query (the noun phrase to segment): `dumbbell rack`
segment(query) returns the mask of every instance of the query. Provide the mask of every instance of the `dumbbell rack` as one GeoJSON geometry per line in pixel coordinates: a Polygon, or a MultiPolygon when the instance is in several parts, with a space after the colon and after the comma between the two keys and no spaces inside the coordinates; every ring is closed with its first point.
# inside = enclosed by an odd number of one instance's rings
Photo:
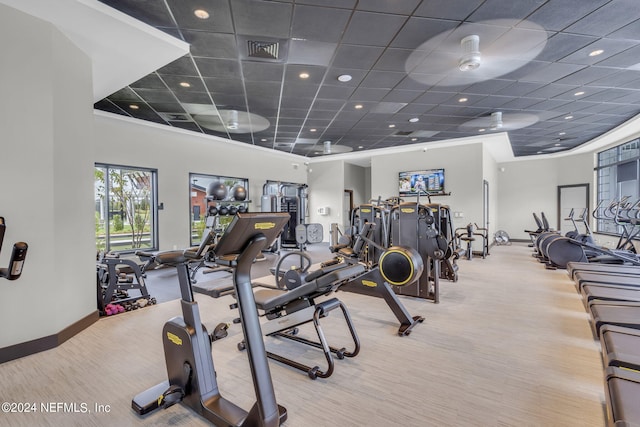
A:
{"type": "Polygon", "coordinates": [[[141,299],[146,299],[148,304],[151,305],[155,303],[155,298],[151,298],[146,287],[143,273],[140,267],[136,262],[127,259],[123,259],[118,256],[108,256],[104,255],[97,263],[97,299],[98,309],[101,314],[105,313],[105,309],[108,304],[115,304],[122,305],[127,312],[139,306],[135,303],[141,299]],[[132,290],[139,291],[140,295],[136,296],[130,296],[128,292],[132,290]],[[132,275],[123,271],[132,271],[132,275]]]}

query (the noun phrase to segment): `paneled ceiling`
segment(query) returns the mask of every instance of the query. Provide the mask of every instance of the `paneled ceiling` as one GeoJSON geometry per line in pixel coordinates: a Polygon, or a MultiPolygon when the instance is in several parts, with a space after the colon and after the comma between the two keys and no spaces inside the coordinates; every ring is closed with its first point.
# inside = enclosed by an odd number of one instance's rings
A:
{"type": "Polygon", "coordinates": [[[311,157],[327,154],[419,144],[507,131],[515,157],[566,151],[596,138],[640,113],[640,3],[636,0],[158,0],[100,0],[110,6],[190,44],[188,54],[95,103],[97,109],[197,132],[311,157]]]}

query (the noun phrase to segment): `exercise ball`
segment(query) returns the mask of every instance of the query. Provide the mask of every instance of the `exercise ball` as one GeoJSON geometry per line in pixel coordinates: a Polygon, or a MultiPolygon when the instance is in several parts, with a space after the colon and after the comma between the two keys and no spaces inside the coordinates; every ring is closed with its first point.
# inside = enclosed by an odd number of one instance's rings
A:
{"type": "Polygon", "coordinates": [[[237,185],[233,187],[232,191],[232,195],[235,201],[243,201],[246,199],[247,195],[246,189],[242,186],[241,185],[237,185]]]}
{"type": "Polygon", "coordinates": [[[226,186],[222,183],[218,181],[214,181],[208,185],[207,192],[207,196],[211,197],[215,200],[224,200],[227,195],[227,190],[226,186]]]}
{"type": "Polygon", "coordinates": [[[227,206],[222,206],[221,208],[220,206],[219,213],[221,215],[227,215],[229,214],[229,210],[227,206]]]}

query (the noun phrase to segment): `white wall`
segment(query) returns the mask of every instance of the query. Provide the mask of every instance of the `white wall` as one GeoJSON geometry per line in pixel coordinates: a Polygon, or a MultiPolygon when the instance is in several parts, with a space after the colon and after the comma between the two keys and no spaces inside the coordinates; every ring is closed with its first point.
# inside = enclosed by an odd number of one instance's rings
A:
{"type": "Polygon", "coordinates": [[[578,155],[548,159],[540,159],[509,162],[499,164],[498,168],[504,168],[504,172],[498,173],[498,206],[499,216],[496,229],[503,229],[514,239],[528,239],[529,235],[523,231],[537,229],[531,213],[544,211],[552,228],[556,228],[558,219],[557,210],[557,186],[562,185],[589,183],[593,191],[594,186],[593,173],[593,153],[587,153],[578,155]]]}
{"type": "Polygon", "coordinates": [[[4,216],[8,226],[0,265],[6,266],[13,242],[23,240],[30,245],[21,279],[14,282],[0,280],[0,324],[6,325],[0,335],[0,348],[54,334],[95,311],[96,302],[93,200],[92,88],[90,59],[52,26],[0,4],[0,53],[3,65],[0,69],[0,132],[2,143],[2,167],[0,171],[0,216],[4,216]],[[20,43],[16,43],[16,34],[20,34],[20,43]]]}
{"type": "MultiPolygon", "coordinates": [[[[431,198],[433,203],[449,205],[452,211],[464,215],[458,218],[453,218],[454,227],[462,227],[471,222],[482,222],[482,187],[483,173],[482,168],[483,148],[481,144],[470,144],[446,148],[428,149],[425,153],[421,150],[414,152],[407,152],[373,157],[371,169],[371,190],[373,198],[380,196],[384,199],[398,196],[398,173],[404,171],[438,168],[445,168],[445,192],[451,192],[451,196],[440,196],[431,198]]],[[[426,198],[422,197],[421,202],[427,203],[426,198]]],[[[415,198],[404,198],[408,200],[415,200],[415,198]]]]}
{"type": "Polygon", "coordinates": [[[369,200],[366,190],[367,170],[363,167],[347,163],[344,163],[344,189],[348,189],[353,190],[353,200],[354,206],[365,203],[369,200]]]}
{"type": "Polygon", "coordinates": [[[311,164],[311,171],[308,175],[310,223],[318,223],[322,224],[324,231],[324,241],[329,243],[330,239],[329,231],[331,223],[335,223],[342,224],[342,205],[344,189],[345,164],[342,160],[338,160],[311,164]],[[317,210],[321,207],[330,207],[330,215],[318,215],[317,210]]]}
{"type": "Polygon", "coordinates": [[[187,247],[189,242],[190,208],[189,173],[220,175],[249,179],[250,211],[260,211],[260,198],[265,180],[289,181],[303,184],[307,182],[307,172],[300,157],[252,146],[179,130],[172,130],[166,126],[152,125],[140,121],[125,119],[109,114],[97,113],[95,117],[95,136],[94,143],[96,151],[95,162],[158,169],[158,202],[164,204],[164,209],[159,211],[159,249],[171,249],[175,247],[187,247]]]}

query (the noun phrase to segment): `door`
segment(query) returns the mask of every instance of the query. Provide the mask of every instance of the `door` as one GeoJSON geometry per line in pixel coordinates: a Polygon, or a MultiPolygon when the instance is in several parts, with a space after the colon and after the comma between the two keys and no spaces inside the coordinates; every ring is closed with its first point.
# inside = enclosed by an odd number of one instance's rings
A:
{"type": "Polygon", "coordinates": [[[562,234],[575,229],[574,225],[568,218],[572,208],[574,212],[573,217],[577,225],[579,233],[586,233],[585,225],[580,221],[580,217],[583,213],[588,225],[590,222],[589,199],[589,183],[579,184],[562,186],[558,186],[558,224],[557,228],[562,234]]]}

